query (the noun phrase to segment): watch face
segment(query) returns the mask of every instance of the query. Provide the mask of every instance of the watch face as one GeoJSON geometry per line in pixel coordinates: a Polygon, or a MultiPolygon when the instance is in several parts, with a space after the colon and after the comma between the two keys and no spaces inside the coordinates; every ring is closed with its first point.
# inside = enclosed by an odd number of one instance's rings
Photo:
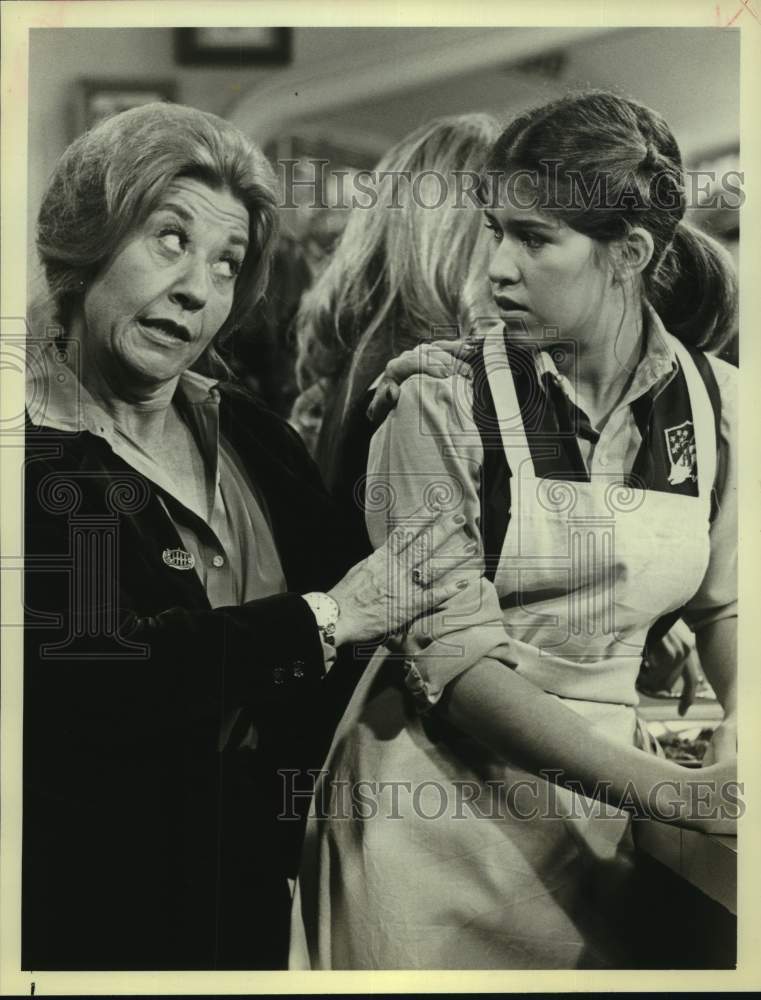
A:
{"type": "Polygon", "coordinates": [[[303,596],[312,610],[319,627],[326,630],[330,628],[334,631],[339,612],[338,604],[330,597],[324,593],[313,592],[303,596]]]}
{"type": "Polygon", "coordinates": [[[320,604],[320,611],[327,625],[331,625],[334,626],[338,616],[338,606],[336,602],[326,595],[324,595],[320,604]]]}

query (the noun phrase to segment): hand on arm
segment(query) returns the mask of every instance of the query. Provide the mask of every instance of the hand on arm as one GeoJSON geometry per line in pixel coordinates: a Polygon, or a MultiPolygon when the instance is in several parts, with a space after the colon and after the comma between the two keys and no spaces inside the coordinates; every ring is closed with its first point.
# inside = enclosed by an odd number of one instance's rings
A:
{"type": "Polygon", "coordinates": [[[469,564],[463,564],[467,585],[453,595],[439,610],[418,619],[405,637],[402,649],[408,658],[407,684],[423,711],[437,702],[448,680],[505,641],[501,612],[493,584],[482,576],[483,566],[478,522],[480,511],[478,490],[483,455],[480,436],[472,418],[472,392],[470,381],[460,377],[440,378],[417,375],[405,381],[398,406],[372,438],[368,465],[367,496],[371,498],[365,517],[371,542],[378,547],[399,524],[409,529],[429,516],[430,506],[438,502],[462,515],[458,535],[459,543],[476,550],[469,564]],[[372,503],[372,499],[382,497],[386,502],[372,503]]]}
{"type": "Polygon", "coordinates": [[[386,542],[350,571],[329,593],[341,608],[335,634],[336,644],[382,639],[410,626],[419,616],[432,613],[467,586],[466,570],[478,567],[478,546],[460,532],[466,520],[462,515],[441,514],[437,512],[410,526],[399,526],[390,533],[386,542]]]}
{"type": "Polygon", "coordinates": [[[373,424],[380,424],[390,411],[394,409],[398,402],[402,384],[413,375],[426,375],[436,378],[446,378],[457,374],[470,379],[472,375],[468,359],[477,345],[472,340],[442,340],[429,343],[422,343],[410,350],[403,352],[388,362],[367,411],[367,417],[373,424]]]}

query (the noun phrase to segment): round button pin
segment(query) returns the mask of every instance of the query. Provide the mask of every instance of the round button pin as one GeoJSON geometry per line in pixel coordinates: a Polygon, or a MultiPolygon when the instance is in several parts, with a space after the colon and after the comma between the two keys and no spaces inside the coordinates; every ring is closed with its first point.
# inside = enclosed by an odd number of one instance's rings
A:
{"type": "Polygon", "coordinates": [[[217,554],[213,557],[212,562],[213,566],[217,568],[221,568],[224,564],[225,561],[223,556],[217,554]]]}

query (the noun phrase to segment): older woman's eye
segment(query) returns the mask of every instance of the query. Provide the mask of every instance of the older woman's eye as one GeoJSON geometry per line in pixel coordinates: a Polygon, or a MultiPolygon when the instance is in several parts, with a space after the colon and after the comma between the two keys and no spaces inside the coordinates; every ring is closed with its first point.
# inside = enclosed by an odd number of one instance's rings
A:
{"type": "Polygon", "coordinates": [[[184,249],[186,241],[184,233],[177,229],[162,229],[158,234],[158,241],[163,249],[173,254],[180,254],[184,249]]]}
{"type": "Polygon", "coordinates": [[[230,257],[226,257],[219,260],[213,267],[214,274],[219,277],[230,280],[236,278],[241,271],[242,263],[236,258],[230,257]]]}
{"type": "Polygon", "coordinates": [[[503,236],[502,232],[494,223],[487,221],[485,224],[485,228],[491,232],[493,239],[499,242],[501,241],[503,236]]]}

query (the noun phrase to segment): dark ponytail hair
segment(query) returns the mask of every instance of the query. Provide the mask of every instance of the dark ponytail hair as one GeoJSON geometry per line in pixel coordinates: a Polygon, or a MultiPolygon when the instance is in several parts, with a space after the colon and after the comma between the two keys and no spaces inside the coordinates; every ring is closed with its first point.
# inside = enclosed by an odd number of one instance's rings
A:
{"type": "Polygon", "coordinates": [[[568,96],[520,115],[504,131],[491,150],[482,191],[483,200],[496,179],[500,188],[506,176],[521,171],[537,185],[537,204],[590,238],[606,243],[624,239],[634,226],[648,230],[654,241],[654,254],[642,276],[644,293],[670,331],[689,347],[718,350],[732,333],[737,294],[736,279],[731,257],[718,242],[683,220],[686,204],[683,166],[677,142],[662,116],[641,104],[609,92],[594,91],[568,96]]]}
{"type": "Polygon", "coordinates": [[[737,285],[733,262],[728,252],[714,239],[691,224],[680,222],[655,276],[646,287],[648,297],[667,329],[686,345],[703,350],[720,350],[734,331],[737,296],[737,285]]]}

